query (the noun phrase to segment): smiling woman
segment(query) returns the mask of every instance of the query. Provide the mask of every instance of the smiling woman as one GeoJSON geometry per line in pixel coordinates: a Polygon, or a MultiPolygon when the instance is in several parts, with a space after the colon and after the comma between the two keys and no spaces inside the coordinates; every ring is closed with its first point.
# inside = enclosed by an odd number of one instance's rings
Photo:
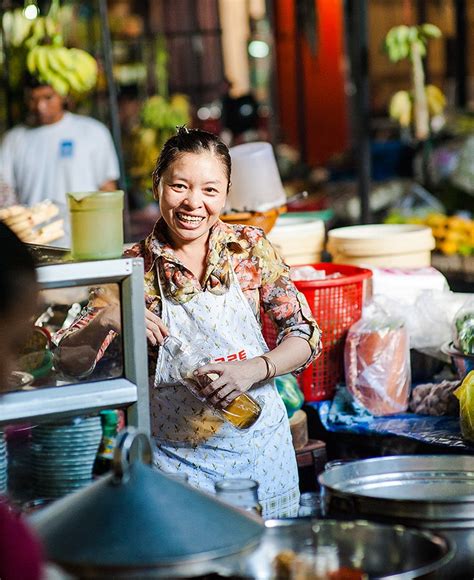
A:
{"type": "MultiPolygon", "coordinates": [[[[177,135],[166,142],[153,173],[154,192],[162,214],[149,237],[130,249],[128,255],[143,257],[145,270],[146,329],[149,350],[152,430],[157,445],[156,464],[166,471],[186,473],[190,484],[211,492],[216,481],[229,477],[243,477],[259,482],[259,497],[264,517],[296,516],[299,501],[298,474],[286,410],[272,379],[277,375],[305,368],[320,352],[320,332],[304,299],[291,281],[289,271],[260,229],[243,225],[227,226],[219,218],[230,185],[231,163],[228,149],[218,137],[203,131],[180,128],[177,135]],[[195,377],[206,375],[207,380],[200,380],[202,397],[198,399],[182,386],[173,357],[161,346],[167,334],[178,338],[184,349],[197,349],[214,362],[195,370],[195,377]],[[215,408],[224,408],[249,389],[263,409],[256,423],[244,431],[237,431],[216,412],[215,408]],[[278,346],[269,352],[261,331],[260,316],[261,307],[273,319],[279,330],[278,346]]],[[[107,322],[114,329],[113,316],[96,311],[85,329],[83,320],[62,339],[61,345],[80,345],[85,332],[109,333],[107,322]]],[[[102,344],[102,354],[108,344],[102,344]]]]}

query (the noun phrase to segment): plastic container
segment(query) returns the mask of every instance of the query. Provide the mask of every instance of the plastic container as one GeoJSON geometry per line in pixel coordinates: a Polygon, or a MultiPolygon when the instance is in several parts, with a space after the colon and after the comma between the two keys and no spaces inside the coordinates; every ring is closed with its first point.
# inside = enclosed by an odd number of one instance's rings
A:
{"type": "Polygon", "coordinates": [[[306,217],[300,216],[294,216],[290,215],[283,215],[279,217],[274,227],[268,235],[268,238],[284,259],[287,264],[291,265],[295,265],[311,263],[318,263],[321,259],[321,254],[324,248],[325,234],[325,229],[324,222],[320,219],[315,219],[310,216],[306,217]]]}
{"type": "Polygon", "coordinates": [[[374,225],[353,226],[333,229],[328,232],[327,250],[332,256],[332,262],[353,265],[370,265],[384,267],[398,267],[415,268],[431,266],[431,252],[435,246],[435,241],[430,227],[408,224],[378,224],[374,225]]]}
{"type": "MultiPolygon", "coordinates": [[[[336,384],[344,379],[344,346],[348,330],[361,316],[364,297],[364,282],[373,276],[371,270],[351,266],[328,263],[313,264],[316,269],[325,271],[327,275],[338,273],[340,277],[327,279],[295,282],[297,289],[304,294],[311,310],[322,332],[323,349],[321,355],[304,371],[298,377],[298,381],[303,391],[306,401],[319,401],[329,399],[334,395],[336,384]]],[[[263,333],[269,347],[274,348],[276,340],[276,329],[268,316],[262,315],[263,333]]]]}
{"type": "Polygon", "coordinates": [[[230,149],[232,164],[231,186],[226,205],[226,210],[249,211],[264,212],[270,209],[284,205],[287,199],[281,180],[273,149],[270,143],[264,142],[254,142],[239,145],[230,149]]]}
{"type": "Polygon", "coordinates": [[[109,192],[67,193],[71,225],[71,253],[73,258],[79,260],[96,260],[117,258],[122,256],[124,239],[123,224],[124,192],[120,190],[109,192]]]}

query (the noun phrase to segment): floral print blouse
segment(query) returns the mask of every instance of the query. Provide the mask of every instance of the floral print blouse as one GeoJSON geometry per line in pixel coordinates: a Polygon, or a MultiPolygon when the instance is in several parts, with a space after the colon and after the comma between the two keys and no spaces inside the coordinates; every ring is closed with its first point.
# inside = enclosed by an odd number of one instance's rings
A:
{"type": "MultiPolygon", "coordinates": [[[[262,309],[273,321],[278,331],[277,344],[289,335],[301,337],[307,340],[311,348],[311,355],[304,365],[294,372],[302,372],[321,352],[321,332],[313,317],[303,294],[299,292],[290,278],[289,269],[259,228],[241,225],[229,225],[219,220],[211,229],[206,271],[202,283],[186,268],[175,254],[166,237],[166,224],[161,218],[155,225],[153,232],[144,240],[134,245],[125,252],[126,256],[144,258],[145,303],[148,309],[161,317],[161,298],[157,275],[160,271],[162,287],[168,298],[178,303],[184,303],[200,292],[207,291],[217,294],[225,294],[231,283],[230,264],[259,323],[262,309]]],[[[89,304],[71,326],[65,331],[60,331],[55,338],[56,343],[66,336],[85,326],[96,316],[100,309],[95,306],[93,291],[89,304]]],[[[155,373],[158,349],[148,343],[149,376],[153,377],[155,373]]],[[[115,331],[110,331],[96,358],[96,363],[101,359],[116,336],[115,331]]]]}
{"type": "MultiPolygon", "coordinates": [[[[312,316],[304,295],[299,292],[290,278],[289,269],[259,228],[241,225],[229,225],[219,220],[211,229],[206,271],[202,283],[178,259],[166,238],[166,224],[161,218],[155,225],[153,232],[146,239],[127,250],[126,255],[144,258],[145,284],[145,298],[147,307],[157,315],[161,316],[161,302],[157,272],[161,273],[162,286],[168,298],[180,304],[191,300],[198,292],[207,291],[217,294],[224,294],[230,286],[231,278],[230,263],[256,317],[260,321],[261,308],[271,317],[278,330],[277,342],[290,335],[306,338],[311,346],[312,354],[303,367],[294,372],[300,372],[318,356],[321,350],[321,332],[312,316]]],[[[148,345],[149,375],[154,376],[157,357],[157,349],[148,345]]]]}

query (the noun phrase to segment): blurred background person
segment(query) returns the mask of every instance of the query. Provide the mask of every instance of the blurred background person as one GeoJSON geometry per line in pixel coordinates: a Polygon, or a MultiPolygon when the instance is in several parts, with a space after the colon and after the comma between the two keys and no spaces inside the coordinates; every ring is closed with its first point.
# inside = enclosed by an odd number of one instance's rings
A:
{"type": "MultiPolygon", "coordinates": [[[[16,357],[28,335],[37,306],[37,285],[33,260],[26,247],[8,227],[0,221],[0,392],[6,390],[16,357]]],[[[20,517],[12,511],[7,502],[6,498],[0,497],[0,579],[5,580],[38,580],[43,577],[42,568],[42,552],[39,542],[20,517]]]]}

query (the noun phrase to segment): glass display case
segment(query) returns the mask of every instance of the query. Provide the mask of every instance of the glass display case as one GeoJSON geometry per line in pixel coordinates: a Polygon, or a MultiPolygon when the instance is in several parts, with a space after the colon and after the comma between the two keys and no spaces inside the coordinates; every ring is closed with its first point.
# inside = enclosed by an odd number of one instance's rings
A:
{"type": "Polygon", "coordinates": [[[144,309],[143,260],[127,258],[92,262],[70,262],[66,252],[57,249],[32,248],[37,264],[37,275],[41,290],[38,314],[31,336],[21,354],[17,370],[1,399],[0,410],[0,427],[14,423],[64,420],[72,417],[90,415],[103,409],[124,408],[127,423],[149,433],[149,422],[147,351],[145,331],[144,309]],[[95,305],[90,296],[97,302],[113,301],[120,313],[120,327],[110,338],[108,346],[96,364],[85,372],[74,372],[74,366],[81,367],[81,348],[74,352],[70,367],[58,365],[55,355],[55,346],[72,323],[81,324],[82,314],[95,305]]]}

